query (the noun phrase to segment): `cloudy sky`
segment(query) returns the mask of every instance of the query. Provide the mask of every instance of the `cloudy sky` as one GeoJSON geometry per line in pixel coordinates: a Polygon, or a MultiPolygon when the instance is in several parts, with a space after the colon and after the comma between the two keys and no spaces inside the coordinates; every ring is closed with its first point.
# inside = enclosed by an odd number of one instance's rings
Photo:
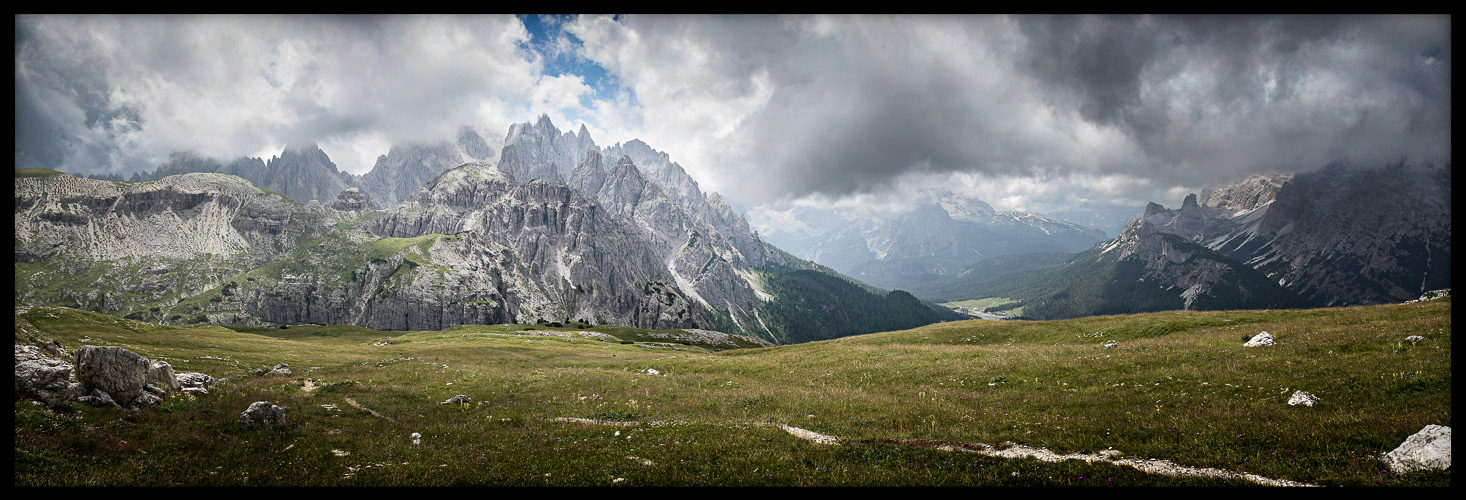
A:
{"type": "Polygon", "coordinates": [[[172,151],[191,150],[222,159],[277,154],[288,143],[317,142],[343,170],[363,174],[391,144],[449,138],[458,126],[474,126],[492,142],[501,141],[510,124],[548,114],[562,131],[585,125],[602,146],[639,138],[683,165],[702,185],[745,207],[774,202],[881,202],[927,186],[962,187],[999,209],[1063,210],[1086,204],[1161,202],[1175,207],[1186,192],[1267,171],[1309,171],[1337,159],[1365,165],[1400,159],[1450,161],[1451,34],[1449,16],[1152,17],[1148,16],[555,16],[20,16],[15,17],[16,167],[45,167],[81,174],[151,170],[172,151]]]}

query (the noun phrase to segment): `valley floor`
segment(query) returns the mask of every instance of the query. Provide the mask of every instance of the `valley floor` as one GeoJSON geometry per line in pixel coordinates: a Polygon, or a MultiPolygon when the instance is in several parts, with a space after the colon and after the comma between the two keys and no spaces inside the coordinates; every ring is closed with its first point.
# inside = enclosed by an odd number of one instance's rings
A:
{"type": "Polygon", "coordinates": [[[1408,304],[1294,311],[1173,312],[1041,322],[967,321],[773,348],[716,346],[651,337],[646,331],[595,329],[614,339],[538,326],[467,326],[432,332],[385,332],[353,327],[300,327],[238,331],[218,326],[165,327],[62,308],[28,308],[17,313],[17,344],[56,340],[64,346],[117,345],[174,366],[227,379],[207,397],[175,396],[159,407],[134,412],[81,406],[54,412],[28,402],[15,403],[16,486],[140,485],[229,486],[534,486],[880,486],[1231,486],[1302,483],[1329,486],[1450,486],[1450,471],[1395,474],[1379,458],[1427,424],[1451,426],[1451,351],[1450,298],[1408,304]],[[277,429],[243,429],[238,413],[261,399],[285,408],[287,425],[277,429]],[[1212,469],[1237,475],[1168,475],[1135,465],[1154,463],[1190,470],[1212,469]],[[1315,407],[1286,404],[1297,389],[1320,397],[1315,407]],[[1277,345],[1244,348],[1243,339],[1269,331],[1277,345]],[[292,376],[252,374],[282,361],[294,368],[292,376]],[[472,399],[468,404],[440,404],[459,393],[472,399]]]}

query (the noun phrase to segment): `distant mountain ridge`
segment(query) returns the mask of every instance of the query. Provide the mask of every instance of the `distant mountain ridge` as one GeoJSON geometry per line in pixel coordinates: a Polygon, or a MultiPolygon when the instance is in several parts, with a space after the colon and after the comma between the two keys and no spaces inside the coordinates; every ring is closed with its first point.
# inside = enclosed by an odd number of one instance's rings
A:
{"type": "MultiPolygon", "coordinates": [[[[455,141],[394,145],[386,155],[379,156],[372,170],[360,177],[340,170],[316,144],[288,145],[281,154],[266,160],[259,158],[240,158],[226,164],[191,152],[176,152],[151,172],[135,172],[127,180],[131,182],[144,182],[185,173],[214,172],[241,176],[261,188],[278,192],[300,203],[306,203],[312,200],[322,203],[331,202],[341,191],[355,187],[368,197],[368,205],[390,208],[418,192],[425,183],[448,169],[465,163],[490,159],[495,151],[470,127],[461,127],[455,141]]],[[[93,176],[105,180],[123,180],[117,176],[93,176]]]]}
{"type": "MultiPolygon", "coordinates": [[[[1178,210],[1151,203],[1141,218],[1133,219],[1116,238],[1077,255],[1063,266],[1051,267],[1029,278],[1005,283],[983,283],[966,291],[969,298],[1000,296],[1021,300],[1009,307],[1023,306],[1026,317],[1043,319],[1170,309],[1223,309],[1309,307],[1375,304],[1411,300],[1426,291],[1450,287],[1450,165],[1400,163],[1369,169],[1335,163],[1314,172],[1254,176],[1237,183],[1187,196],[1178,210]]],[[[952,286],[922,293],[951,295],[952,286]]]]}
{"type": "Polygon", "coordinates": [[[956,274],[966,267],[988,258],[1004,255],[1037,252],[1077,252],[1105,239],[1104,233],[1099,230],[1029,212],[1015,211],[997,211],[981,200],[947,190],[922,190],[910,211],[901,212],[870,210],[841,213],[834,210],[799,207],[781,210],[765,206],[751,213],[763,237],[796,255],[831,267],[840,272],[884,288],[909,290],[956,274]]]}

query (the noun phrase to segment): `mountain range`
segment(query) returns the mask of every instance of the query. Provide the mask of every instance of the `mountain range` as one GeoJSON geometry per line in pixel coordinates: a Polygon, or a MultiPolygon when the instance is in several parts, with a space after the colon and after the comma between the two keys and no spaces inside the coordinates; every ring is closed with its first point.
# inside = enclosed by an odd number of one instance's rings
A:
{"type": "Polygon", "coordinates": [[[1111,239],[1093,228],[1029,212],[997,210],[968,194],[945,190],[921,190],[908,209],[863,208],[843,211],[797,206],[754,208],[747,219],[716,193],[705,193],[677,162],[639,140],[599,147],[585,128],[563,133],[545,117],[510,127],[497,154],[472,128],[462,128],[453,140],[395,146],[362,177],[343,172],[316,145],[291,146],[272,159],[242,158],[229,162],[178,152],[155,170],[127,181],[80,178],[45,169],[16,170],[16,305],[62,305],[163,323],[220,323],[260,326],[345,323],[391,330],[428,330],[469,323],[538,322],[616,324],[650,328],[705,328],[789,343],[924,324],[957,317],[932,303],[987,298],[1009,299],[989,310],[1021,311],[1021,317],[1041,319],[1178,309],[1298,308],[1400,302],[1450,285],[1450,165],[1404,162],[1373,168],[1337,163],[1309,173],[1260,175],[1188,196],[1176,210],[1152,202],[1111,239]]]}
{"type": "Polygon", "coordinates": [[[460,324],[577,322],[659,328],[701,328],[756,336],[782,344],[922,325],[949,317],[903,292],[879,291],[764,244],[716,192],[704,195],[680,166],[639,141],[600,149],[585,130],[563,134],[544,118],[510,127],[497,165],[474,160],[437,173],[416,189],[402,188],[443,165],[486,153],[488,149],[468,128],[455,143],[395,148],[360,179],[340,171],[313,145],[291,148],[272,160],[241,159],[229,164],[182,153],[137,182],[80,178],[44,169],[16,170],[16,305],[62,305],[163,323],[218,323],[239,325],[350,324],[393,330],[434,330],[460,324]]]}
{"type": "Polygon", "coordinates": [[[1402,162],[1371,169],[1339,162],[1307,173],[1262,175],[1186,197],[1178,210],[1151,203],[1140,218],[1132,219],[1117,237],[1067,259],[1036,255],[1013,259],[1004,266],[981,263],[943,280],[911,289],[920,298],[938,301],[1001,297],[1015,300],[999,309],[1023,308],[1023,317],[1044,319],[1174,309],[1225,309],[1348,306],[1413,300],[1426,291],[1450,287],[1450,165],[1402,162]]]}

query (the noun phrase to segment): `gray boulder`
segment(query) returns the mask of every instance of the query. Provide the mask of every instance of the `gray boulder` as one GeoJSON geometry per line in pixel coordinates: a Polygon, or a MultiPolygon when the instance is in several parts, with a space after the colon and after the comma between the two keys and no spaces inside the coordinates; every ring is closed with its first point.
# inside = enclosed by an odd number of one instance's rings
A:
{"type": "Polygon", "coordinates": [[[1431,424],[1407,438],[1400,446],[1382,457],[1392,471],[1403,473],[1419,470],[1442,470],[1449,469],[1451,465],[1451,427],[1431,424]]]}
{"type": "Polygon", "coordinates": [[[76,351],[76,367],[77,377],[84,392],[90,394],[97,390],[106,393],[116,404],[129,407],[134,406],[134,401],[144,394],[149,368],[149,362],[145,357],[123,348],[110,346],[83,346],[76,351]]]}
{"type": "Polygon", "coordinates": [[[183,393],[195,395],[207,395],[209,389],[216,385],[216,380],[212,377],[206,374],[197,372],[178,373],[175,377],[177,383],[183,393]]]}
{"type": "Polygon", "coordinates": [[[246,427],[266,426],[275,427],[281,427],[285,425],[285,416],[283,410],[278,406],[265,401],[258,401],[251,404],[240,416],[241,424],[246,427]]]}
{"type": "Polygon", "coordinates": [[[15,393],[17,400],[31,400],[38,401],[51,408],[64,407],[79,393],[80,384],[69,382],[74,368],[68,362],[46,356],[38,347],[25,345],[15,345],[15,393]]]}

